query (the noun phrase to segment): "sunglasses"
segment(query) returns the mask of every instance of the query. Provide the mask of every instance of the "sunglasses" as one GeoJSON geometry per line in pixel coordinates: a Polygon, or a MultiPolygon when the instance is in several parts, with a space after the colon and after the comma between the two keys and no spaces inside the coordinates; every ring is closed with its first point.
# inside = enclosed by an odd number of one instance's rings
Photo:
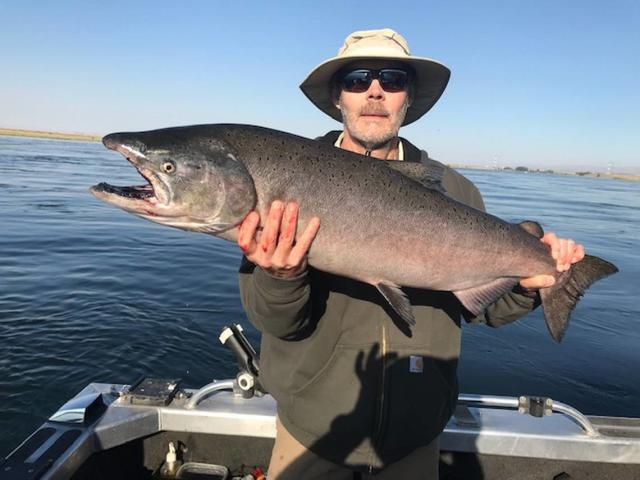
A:
{"type": "Polygon", "coordinates": [[[357,69],[345,72],[339,77],[339,84],[344,91],[355,93],[362,93],[367,91],[374,79],[378,79],[383,90],[390,93],[400,92],[406,89],[410,79],[409,72],[405,70],[392,68],[377,69],[379,70],[369,69],[357,69]]]}

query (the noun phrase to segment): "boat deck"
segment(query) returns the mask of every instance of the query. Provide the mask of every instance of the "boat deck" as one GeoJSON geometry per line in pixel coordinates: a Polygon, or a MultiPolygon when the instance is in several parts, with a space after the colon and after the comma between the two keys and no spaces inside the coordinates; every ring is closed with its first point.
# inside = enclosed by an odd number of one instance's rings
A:
{"type": "MultiPolygon", "coordinates": [[[[156,478],[170,442],[178,446],[183,461],[227,466],[233,474],[244,474],[256,466],[266,467],[275,435],[275,400],[268,395],[243,398],[229,390],[232,381],[217,383],[199,391],[177,389],[166,404],[155,405],[152,398],[132,398],[126,385],[91,383],[58,411],[0,465],[0,479],[47,479],[156,478]]],[[[593,417],[569,416],[546,409],[537,417],[505,407],[512,404],[522,404],[522,399],[461,395],[458,408],[441,437],[441,479],[486,479],[529,478],[562,479],[579,478],[640,479],[640,419],[593,417]]]]}

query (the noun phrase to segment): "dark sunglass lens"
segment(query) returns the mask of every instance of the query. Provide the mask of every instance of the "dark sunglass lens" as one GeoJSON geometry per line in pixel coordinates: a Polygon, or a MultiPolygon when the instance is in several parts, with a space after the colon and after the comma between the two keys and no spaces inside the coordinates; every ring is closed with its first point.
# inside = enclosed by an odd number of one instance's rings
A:
{"type": "Polygon", "coordinates": [[[341,85],[344,91],[359,93],[366,92],[374,79],[378,79],[383,89],[388,92],[399,92],[406,89],[408,82],[408,72],[398,69],[385,69],[377,70],[359,69],[348,72],[342,76],[341,85]]]}
{"type": "Polygon", "coordinates": [[[408,81],[408,73],[402,70],[390,69],[382,69],[379,74],[379,80],[382,87],[385,91],[392,92],[398,92],[403,90],[406,88],[408,81]]]}
{"type": "Polygon", "coordinates": [[[372,80],[372,76],[370,71],[366,70],[354,70],[344,75],[342,79],[342,88],[349,92],[353,92],[360,93],[366,91],[369,87],[372,80]]]}

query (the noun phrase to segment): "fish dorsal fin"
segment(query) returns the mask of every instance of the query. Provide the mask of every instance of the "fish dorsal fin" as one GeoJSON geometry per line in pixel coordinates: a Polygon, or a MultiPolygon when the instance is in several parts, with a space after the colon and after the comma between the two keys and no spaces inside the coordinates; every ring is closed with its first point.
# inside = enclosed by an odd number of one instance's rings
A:
{"type": "Polygon", "coordinates": [[[544,234],[544,230],[539,223],[534,221],[527,220],[518,224],[522,229],[538,238],[542,238],[544,234]]]}
{"type": "Polygon", "coordinates": [[[463,290],[455,291],[453,293],[467,310],[475,316],[479,315],[490,305],[507,292],[513,289],[520,280],[516,277],[508,277],[494,280],[484,285],[463,290]]]}
{"type": "Polygon", "coordinates": [[[423,185],[424,187],[444,193],[447,193],[442,184],[445,168],[443,164],[430,159],[426,161],[416,162],[394,161],[387,161],[388,166],[407,177],[423,185]]]}
{"type": "Polygon", "coordinates": [[[375,285],[376,287],[394,310],[410,327],[416,324],[413,314],[412,307],[406,294],[402,291],[400,287],[390,282],[381,282],[375,285]]]}

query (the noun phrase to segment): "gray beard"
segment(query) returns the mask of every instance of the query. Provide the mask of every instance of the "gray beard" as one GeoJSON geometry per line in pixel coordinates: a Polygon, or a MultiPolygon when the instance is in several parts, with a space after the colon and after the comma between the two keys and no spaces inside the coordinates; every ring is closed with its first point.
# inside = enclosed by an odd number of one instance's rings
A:
{"type": "Polygon", "coordinates": [[[342,107],[340,108],[344,125],[352,138],[368,151],[372,151],[386,147],[391,147],[390,142],[397,137],[400,127],[404,120],[409,103],[408,97],[396,116],[397,125],[393,125],[388,132],[384,132],[376,135],[359,131],[351,126],[355,124],[356,115],[352,115],[345,111],[342,107]]]}
{"type": "Polygon", "coordinates": [[[374,140],[367,141],[359,138],[354,138],[357,142],[361,144],[365,149],[365,150],[369,152],[387,147],[387,145],[390,149],[392,145],[390,145],[392,141],[397,135],[394,135],[388,138],[384,137],[379,141],[377,142],[374,140]]]}

